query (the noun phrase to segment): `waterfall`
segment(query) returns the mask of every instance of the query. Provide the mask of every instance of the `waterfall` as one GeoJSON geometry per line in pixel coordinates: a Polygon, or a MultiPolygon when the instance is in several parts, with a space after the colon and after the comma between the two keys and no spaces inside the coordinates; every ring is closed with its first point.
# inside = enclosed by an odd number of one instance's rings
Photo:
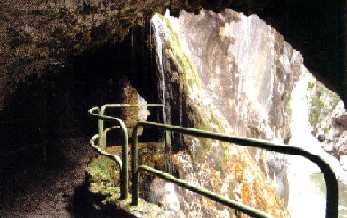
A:
{"type": "MultiPolygon", "coordinates": [[[[320,188],[314,182],[311,176],[320,172],[318,167],[310,161],[302,157],[294,156],[289,156],[288,159],[289,199],[288,208],[292,218],[308,217],[323,218],[325,213],[325,197],[321,192],[320,188]]],[[[304,147],[310,149],[318,149],[319,147],[316,142],[316,140],[311,133],[311,128],[308,121],[308,104],[306,95],[307,91],[308,80],[307,75],[302,75],[294,88],[291,99],[292,117],[291,123],[292,137],[289,143],[291,145],[304,147]]]]}
{"type": "MultiPolygon", "coordinates": [[[[157,62],[161,85],[166,107],[179,109],[178,123],[187,122],[197,128],[233,135],[265,139],[282,143],[288,143],[294,146],[301,146],[325,158],[335,171],[338,177],[343,178],[341,168],[337,160],[322,149],[317,140],[311,133],[312,128],[309,123],[309,106],[307,98],[307,85],[312,77],[303,64],[303,57],[287,43],[281,35],[255,15],[248,16],[229,10],[219,13],[203,10],[197,16],[183,11],[178,18],[172,17],[167,13],[163,15],[156,14],[151,20],[156,40],[157,62]],[[181,93],[171,94],[178,91],[172,87],[180,87],[181,93]]],[[[232,199],[238,200],[250,206],[261,209],[276,217],[321,217],[324,213],[325,199],[321,176],[318,168],[311,162],[302,158],[285,156],[237,146],[212,140],[205,140],[184,136],[184,149],[174,154],[170,153],[173,157],[173,165],[181,178],[232,199]],[[316,205],[308,210],[307,202],[316,205]],[[289,193],[288,207],[285,201],[289,193]]],[[[235,217],[235,211],[223,207],[195,194],[176,187],[172,190],[180,201],[180,209],[186,217],[235,217]]],[[[346,208],[346,199],[342,198],[340,208],[346,208]]],[[[345,189],[340,185],[342,194],[345,189]]]]}
{"type": "MultiPolygon", "coordinates": [[[[318,167],[310,161],[302,157],[294,156],[288,156],[289,199],[288,208],[292,217],[293,218],[310,217],[325,218],[325,206],[326,188],[324,184],[324,178],[318,167]]],[[[320,145],[319,141],[311,134],[312,130],[312,126],[309,122],[309,103],[308,88],[309,82],[316,82],[310,73],[305,68],[302,73],[292,92],[291,102],[290,106],[292,110],[291,128],[292,136],[289,144],[293,146],[299,146],[318,154],[328,160],[330,165],[333,169],[338,178],[342,178],[344,173],[336,159],[325,152],[320,145]]],[[[339,217],[347,217],[346,204],[346,185],[340,182],[339,184],[340,210],[339,217]]]]}
{"type": "MultiPolygon", "coordinates": [[[[163,118],[163,122],[166,123],[171,124],[171,117],[167,117],[170,116],[171,114],[170,107],[167,103],[166,98],[167,100],[166,89],[167,91],[166,85],[165,68],[164,61],[165,63],[165,56],[163,55],[164,49],[164,43],[161,38],[163,33],[160,29],[155,28],[156,23],[157,21],[153,19],[151,21],[151,25],[150,29],[153,28],[155,39],[157,55],[156,54],[157,59],[158,73],[158,83],[159,85],[158,90],[160,94],[161,92],[161,99],[163,106],[163,112],[162,116],[163,118]]],[[[173,167],[171,161],[172,148],[171,143],[171,135],[167,130],[164,134],[165,150],[165,161],[166,171],[172,173],[173,171],[173,167]]],[[[152,34],[152,30],[151,30],[151,34],[152,34]]]]}

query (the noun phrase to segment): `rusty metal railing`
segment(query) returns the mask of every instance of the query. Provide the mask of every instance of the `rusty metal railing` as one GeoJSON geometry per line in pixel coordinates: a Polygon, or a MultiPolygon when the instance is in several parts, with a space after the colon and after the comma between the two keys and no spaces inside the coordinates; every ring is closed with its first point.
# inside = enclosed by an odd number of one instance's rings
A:
{"type": "MultiPolygon", "coordinates": [[[[198,137],[207,138],[233,143],[242,146],[251,146],[290,155],[300,155],[308,159],[318,165],[324,175],[327,193],[326,198],[326,218],[333,218],[338,216],[338,184],[334,173],[327,162],[319,156],[311,153],[311,152],[298,147],[276,144],[266,141],[257,139],[237,137],[233,137],[222,134],[191,128],[184,128],[179,126],[175,126],[152,122],[141,122],[135,126],[132,137],[133,141],[132,152],[132,205],[138,205],[139,193],[139,174],[141,170],[155,175],[165,180],[176,184],[182,187],[218,202],[229,207],[240,211],[253,217],[262,217],[260,218],[271,217],[262,211],[252,208],[237,201],[231,200],[203,188],[189,184],[187,181],[176,178],[169,174],[145,165],[138,166],[138,132],[139,128],[149,126],[155,127],[169,131],[173,131],[198,137]]],[[[128,132],[124,122],[121,119],[105,115],[106,107],[137,107],[141,105],[128,105],[117,104],[113,105],[105,105],[101,107],[94,107],[88,111],[92,116],[98,119],[98,134],[94,135],[90,141],[91,145],[99,154],[104,155],[112,159],[118,163],[121,169],[121,199],[126,199],[128,196],[128,159],[127,155],[128,151],[128,132]],[[117,155],[113,155],[108,153],[103,149],[106,145],[106,138],[107,132],[118,127],[122,130],[122,159],[117,155]],[[104,121],[116,122],[119,125],[104,129],[104,121]],[[105,137],[104,141],[100,141],[102,137],[105,137]],[[98,139],[98,146],[94,143],[98,139]]],[[[145,106],[163,107],[154,104],[145,106]]]]}
{"type": "MultiPolygon", "coordinates": [[[[149,108],[156,107],[163,107],[163,105],[161,104],[146,104],[142,105],[138,104],[106,104],[102,106],[101,106],[98,114],[102,117],[102,116],[106,114],[107,109],[115,108],[134,107],[140,107],[144,106],[149,108]]],[[[105,147],[106,145],[106,136],[104,130],[104,120],[102,119],[98,119],[98,134],[102,136],[99,142],[99,146],[101,147],[105,147]]]]}
{"type": "Polygon", "coordinates": [[[127,199],[128,197],[128,140],[128,136],[127,129],[124,122],[121,119],[109,116],[102,115],[101,112],[102,110],[98,107],[94,107],[89,110],[89,114],[94,117],[98,118],[98,133],[92,137],[90,141],[90,145],[100,154],[108,157],[117,162],[120,168],[121,168],[120,173],[120,179],[121,185],[120,190],[121,194],[120,199],[127,199]],[[106,135],[108,130],[103,130],[103,124],[104,120],[114,122],[118,124],[122,132],[122,159],[117,155],[113,155],[108,153],[104,150],[106,146],[106,141],[104,145],[101,142],[106,135]],[[95,140],[98,139],[98,146],[95,145],[95,140]],[[94,112],[97,111],[97,113],[94,112]]]}
{"type": "Polygon", "coordinates": [[[108,157],[116,162],[120,168],[120,183],[121,185],[120,190],[121,194],[120,199],[127,199],[129,193],[128,189],[129,185],[128,158],[128,131],[124,121],[118,118],[110,116],[105,115],[107,108],[134,107],[138,107],[142,106],[151,107],[164,107],[160,104],[148,104],[144,105],[132,104],[107,104],[100,107],[96,106],[90,109],[88,112],[91,116],[98,119],[98,134],[96,134],[90,139],[90,143],[91,147],[101,155],[108,157]],[[122,140],[121,142],[122,150],[121,159],[118,155],[114,155],[107,152],[105,150],[107,143],[107,133],[112,130],[120,128],[122,133],[122,140]],[[104,121],[115,122],[117,126],[113,126],[109,128],[104,128],[104,121]],[[98,147],[95,142],[98,139],[98,147]]]}
{"type": "Polygon", "coordinates": [[[249,146],[261,148],[270,151],[291,155],[299,155],[308,159],[317,165],[318,165],[324,175],[327,193],[326,198],[326,218],[338,218],[338,185],[335,174],[327,162],[319,156],[311,153],[311,152],[298,147],[277,144],[262,140],[250,138],[234,137],[222,134],[191,128],[184,128],[179,126],[175,126],[152,122],[138,122],[133,131],[132,164],[132,205],[138,205],[139,193],[139,175],[141,171],[144,171],[155,175],[165,180],[176,184],[184,188],[197,193],[220,203],[231,208],[238,210],[253,217],[267,218],[271,216],[262,211],[252,208],[237,201],[227,199],[222,196],[218,195],[203,188],[189,184],[187,181],[173,177],[172,175],[145,165],[138,166],[138,128],[149,126],[155,127],[169,131],[177,132],[203,138],[208,138],[236,144],[242,146],[249,146]]]}

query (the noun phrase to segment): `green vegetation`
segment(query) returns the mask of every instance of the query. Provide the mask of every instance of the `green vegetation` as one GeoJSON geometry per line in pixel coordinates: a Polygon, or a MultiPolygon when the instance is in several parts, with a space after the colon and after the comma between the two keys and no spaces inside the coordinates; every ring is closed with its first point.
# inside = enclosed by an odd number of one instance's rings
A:
{"type": "MultiPolygon", "coordinates": [[[[193,92],[197,89],[199,90],[198,92],[202,93],[203,86],[202,81],[198,72],[192,60],[192,57],[183,50],[183,47],[178,34],[170,19],[164,16],[157,14],[158,17],[162,20],[166,27],[169,32],[168,47],[171,52],[176,65],[180,68],[182,74],[183,74],[181,78],[183,78],[181,82],[188,88],[188,92],[193,92]]],[[[219,132],[224,132],[224,126],[222,121],[213,110],[207,109],[203,106],[199,104],[191,104],[190,107],[193,107],[189,110],[195,112],[189,117],[192,119],[195,128],[219,132]]],[[[191,155],[193,162],[198,161],[196,160],[206,158],[203,156],[210,152],[212,143],[214,142],[214,140],[204,139],[199,139],[199,151],[198,151],[191,155]]],[[[220,173],[224,174],[223,166],[228,157],[227,153],[229,145],[231,144],[222,142],[220,145],[222,150],[223,155],[217,162],[215,167],[220,173]]]]}
{"type": "Polygon", "coordinates": [[[309,93],[313,93],[310,97],[310,110],[309,121],[312,126],[314,126],[322,120],[325,116],[329,114],[334,110],[340,99],[338,95],[328,89],[322,84],[319,82],[315,82],[312,81],[308,82],[308,89],[309,93]]]}
{"type": "Polygon", "coordinates": [[[308,89],[310,90],[314,88],[315,87],[315,83],[313,82],[308,82],[308,89]]]}
{"type": "Polygon", "coordinates": [[[201,81],[196,68],[194,64],[193,63],[192,58],[187,54],[184,51],[178,35],[170,20],[166,17],[162,15],[158,14],[155,14],[163,21],[170,32],[169,37],[169,45],[167,45],[171,48],[170,50],[174,53],[174,57],[173,57],[177,63],[177,66],[182,67],[181,72],[182,70],[184,80],[186,81],[189,86],[189,87],[193,88],[195,86],[201,87],[201,81]]]}
{"type": "Polygon", "coordinates": [[[88,189],[91,195],[91,204],[99,208],[107,210],[111,208],[120,209],[127,212],[135,217],[146,217],[148,218],[157,217],[164,214],[163,209],[156,205],[152,203],[146,201],[140,198],[138,206],[131,206],[131,195],[125,200],[120,200],[119,168],[115,162],[108,158],[103,156],[99,156],[90,162],[88,166],[86,171],[88,180],[88,189]]]}
{"type": "Polygon", "coordinates": [[[116,163],[112,160],[107,157],[100,156],[92,161],[89,165],[87,169],[88,174],[91,176],[92,180],[93,181],[102,183],[109,187],[119,186],[119,180],[120,170],[118,164],[116,163]]]}
{"type": "Polygon", "coordinates": [[[321,96],[312,96],[310,104],[311,104],[311,109],[309,117],[309,122],[314,126],[319,122],[321,113],[322,113],[322,109],[324,108],[324,104],[322,100],[321,101],[321,96]]]}

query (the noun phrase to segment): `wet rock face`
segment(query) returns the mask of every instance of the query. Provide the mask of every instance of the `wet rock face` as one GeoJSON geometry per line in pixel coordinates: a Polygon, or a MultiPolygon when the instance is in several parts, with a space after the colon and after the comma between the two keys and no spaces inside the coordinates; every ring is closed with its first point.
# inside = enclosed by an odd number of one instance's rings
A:
{"type": "Polygon", "coordinates": [[[333,92],[328,89],[321,83],[317,81],[312,77],[308,83],[306,94],[307,99],[309,108],[309,122],[312,128],[312,135],[317,138],[321,147],[328,153],[332,155],[338,159],[344,170],[347,170],[346,162],[344,157],[347,153],[347,113],[343,102],[337,94],[333,92]]]}
{"type": "Polygon", "coordinates": [[[174,213],[179,213],[180,211],[180,206],[178,197],[174,189],[175,189],[174,185],[171,183],[165,183],[165,181],[160,179],[155,178],[151,184],[150,189],[150,201],[158,204],[162,206],[165,210],[170,211],[174,213]]]}
{"type": "MultiPolygon", "coordinates": [[[[227,10],[218,14],[206,10],[197,15],[182,12],[179,18],[157,15],[152,18],[152,24],[154,28],[158,60],[158,68],[165,82],[164,90],[167,107],[172,108],[168,121],[178,125],[191,126],[203,129],[235,135],[287,142],[290,137],[289,121],[291,113],[289,103],[291,92],[296,81],[304,69],[302,56],[285,42],[282,36],[256,16],[245,16],[231,10],[227,10]],[[180,110],[174,110],[177,105],[177,95],[182,105],[180,110]]],[[[174,161],[179,169],[180,176],[231,198],[240,200],[247,204],[264,210],[276,217],[288,217],[284,205],[287,193],[286,188],[286,164],[283,158],[255,149],[247,149],[209,140],[201,140],[184,137],[183,143],[189,152],[193,163],[192,170],[188,166],[185,152],[178,154],[174,161]],[[267,182],[272,180],[278,181],[272,185],[267,182]]],[[[197,201],[195,209],[182,203],[181,208],[186,211],[195,211],[195,216],[209,216],[213,214],[221,214],[225,217],[224,209],[197,197],[193,198],[187,194],[188,198],[184,202],[197,201]],[[205,205],[208,209],[202,209],[197,205],[205,205]]],[[[228,216],[234,217],[234,212],[228,211],[228,216]]]]}
{"type": "Polygon", "coordinates": [[[195,15],[182,12],[177,22],[180,35],[185,41],[192,57],[192,61],[196,66],[197,71],[203,82],[206,91],[211,101],[223,114],[238,135],[258,137],[255,132],[264,137],[270,139],[274,137],[283,138],[287,137],[289,133],[288,125],[289,117],[287,105],[293,85],[299,74],[303,60],[300,54],[291,48],[289,44],[285,42],[282,36],[256,16],[254,15],[248,17],[227,9],[224,13],[217,14],[212,12],[204,11],[199,15],[195,15]],[[265,132],[264,128],[270,128],[272,132],[265,132]],[[264,127],[260,127],[262,122],[264,127]]]}
{"type": "Polygon", "coordinates": [[[328,153],[330,153],[339,159],[340,156],[346,154],[342,151],[345,149],[347,142],[347,128],[343,124],[343,118],[345,112],[343,102],[339,102],[334,109],[327,114],[323,115],[323,118],[317,122],[314,127],[313,135],[320,139],[321,145],[328,153]]]}

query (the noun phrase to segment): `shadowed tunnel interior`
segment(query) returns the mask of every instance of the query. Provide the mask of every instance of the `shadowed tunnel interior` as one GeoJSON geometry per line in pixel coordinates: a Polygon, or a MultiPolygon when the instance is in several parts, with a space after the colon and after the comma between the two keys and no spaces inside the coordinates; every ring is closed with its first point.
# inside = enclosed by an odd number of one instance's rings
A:
{"type": "Polygon", "coordinates": [[[100,47],[87,50],[83,55],[68,58],[64,68],[52,68],[48,74],[42,77],[32,76],[27,82],[19,84],[15,92],[7,102],[5,110],[0,114],[1,118],[2,154],[16,151],[16,145],[37,144],[44,140],[53,140],[64,137],[83,136],[90,136],[95,130],[94,122],[88,115],[87,110],[93,106],[120,102],[120,80],[127,77],[146,100],[152,103],[157,103],[158,99],[157,93],[153,90],[156,86],[155,69],[155,63],[149,49],[146,47],[145,30],[141,29],[135,29],[121,42],[109,42],[100,47]]]}
{"type": "MultiPolygon", "coordinates": [[[[123,41],[119,42],[110,41],[97,48],[91,48],[81,55],[67,58],[63,68],[59,67],[46,69],[51,71],[40,78],[33,76],[24,83],[19,84],[15,92],[7,102],[5,110],[0,113],[0,135],[2,139],[0,150],[0,202],[6,203],[0,206],[0,212],[2,208],[10,211],[12,206],[21,201],[22,195],[18,190],[25,192],[35,192],[36,188],[49,182],[45,177],[59,178],[63,172],[74,167],[79,164],[79,160],[92,155],[87,144],[87,138],[96,133],[96,120],[92,119],[87,112],[91,107],[111,103],[120,103],[121,80],[127,78],[131,83],[149,103],[158,103],[158,94],[155,90],[156,82],[154,54],[147,46],[147,28],[134,28],[123,41]],[[67,144],[64,139],[73,139],[80,138],[85,139],[75,145],[67,144]],[[43,145],[47,145],[47,157],[44,156],[43,145]]],[[[83,167],[80,171],[84,176],[83,167]]]]}

